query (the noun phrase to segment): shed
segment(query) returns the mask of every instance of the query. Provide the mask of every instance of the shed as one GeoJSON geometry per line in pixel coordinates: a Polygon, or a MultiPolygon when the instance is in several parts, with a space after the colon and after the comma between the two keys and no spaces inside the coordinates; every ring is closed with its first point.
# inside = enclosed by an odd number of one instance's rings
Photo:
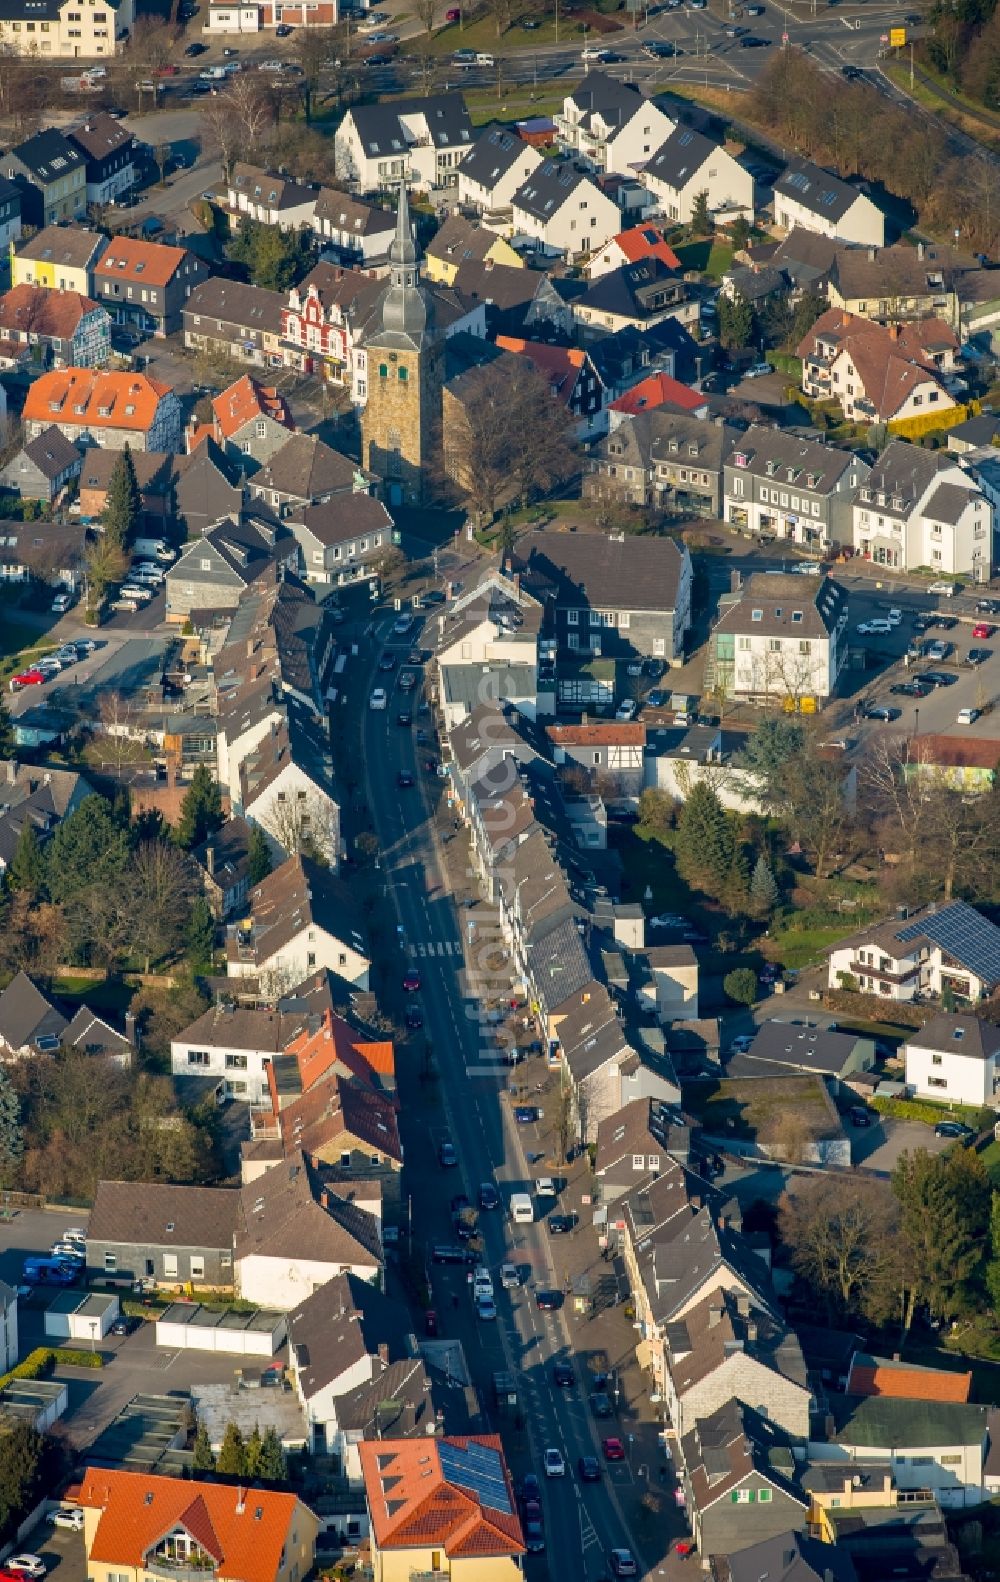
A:
{"type": "Polygon", "coordinates": [[[56,1292],[48,1304],[44,1317],[44,1331],[46,1338],[57,1340],[72,1339],[93,1344],[107,1336],[112,1325],[120,1315],[119,1298],[113,1294],[87,1293],[77,1290],[69,1289],[56,1292]]]}
{"type": "Polygon", "coordinates": [[[259,1310],[248,1313],[212,1310],[199,1304],[173,1303],[156,1321],[156,1344],[176,1350],[187,1349],[269,1358],[275,1355],[286,1339],[286,1315],[280,1312],[259,1310]]]}
{"type": "Polygon", "coordinates": [[[4,1416],[28,1423],[40,1434],[49,1431],[57,1420],[65,1414],[68,1408],[68,1384],[61,1380],[28,1380],[18,1379],[12,1381],[4,1388],[0,1402],[4,1416]]]}

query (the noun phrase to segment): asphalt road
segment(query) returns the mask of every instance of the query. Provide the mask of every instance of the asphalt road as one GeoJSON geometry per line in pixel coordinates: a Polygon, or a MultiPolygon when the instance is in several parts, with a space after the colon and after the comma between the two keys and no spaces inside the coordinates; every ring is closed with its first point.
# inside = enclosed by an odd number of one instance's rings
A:
{"type": "MultiPolygon", "coordinates": [[[[380,841],[382,867],[397,910],[407,957],[420,974],[419,1004],[437,1067],[445,1114],[442,1127],[412,1128],[407,1138],[408,1173],[414,1189],[413,1221],[427,1242],[451,1240],[450,1197],[461,1190],[475,1203],[480,1182],[496,1180],[504,1199],[546,1170],[540,1163],[530,1168],[503,1092],[508,1076],[478,1023],[478,998],[470,992],[460,942],[460,919],[451,895],[443,891],[442,849],[424,792],[428,783],[418,761],[415,733],[396,724],[398,672],[362,675],[359,668],[352,681],[362,711],[368,813],[380,841]],[[444,1134],[454,1142],[460,1158],[458,1169],[441,1169],[436,1154],[444,1134]],[[387,709],[370,710],[367,699],[375,682],[391,691],[387,709]],[[405,791],[396,786],[401,768],[415,773],[418,784],[405,791]]],[[[507,1258],[524,1271],[520,1290],[504,1292],[495,1278],[498,1318],[495,1323],[476,1320],[463,1269],[429,1268],[442,1334],[460,1337],[484,1400],[489,1401],[492,1372],[507,1367],[518,1374],[531,1457],[518,1471],[532,1467],[541,1478],[544,1449],[560,1448],[567,1464],[566,1477],[542,1481],[548,1556],[528,1557],[527,1575],[550,1576],[555,1555],[566,1574],[587,1582],[606,1574],[606,1549],[629,1543],[615,1496],[615,1484],[632,1477],[627,1466],[605,1466],[603,1483],[581,1487],[575,1472],[579,1455],[600,1453],[597,1427],[589,1412],[583,1354],[575,1354],[579,1381],[574,1391],[556,1390],[550,1378],[552,1360],[573,1356],[569,1314],[537,1311],[533,1292],[560,1285],[548,1234],[540,1224],[514,1227],[501,1211],[480,1215],[486,1259],[493,1272],[507,1258]]],[[[392,614],[378,619],[374,635],[407,650],[416,635],[391,639],[392,614]]],[[[371,644],[369,665],[374,667],[380,647],[371,644]]]]}

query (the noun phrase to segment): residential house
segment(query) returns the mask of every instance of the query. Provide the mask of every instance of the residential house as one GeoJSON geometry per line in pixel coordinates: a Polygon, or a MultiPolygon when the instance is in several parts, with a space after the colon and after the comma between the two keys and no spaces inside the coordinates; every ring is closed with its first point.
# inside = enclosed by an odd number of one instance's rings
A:
{"type": "Polygon", "coordinates": [[[238,1101],[255,1105],[268,1105],[270,1101],[268,1072],[272,1064],[302,1031],[309,1018],[299,1012],[235,1006],[229,1001],[212,1007],[171,1039],[171,1071],[176,1078],[207,1077],[224,1082],[227,1093],[238,1101]]]}
{"type": "Polygon", "coordinates": [[[724,476],[723,520],[750,534],[788,539],[806,547],[825,549],[832,544],[852,541],[854,491],[866,483],[870,470],[868,463],[852,452],[756,423],[748,429],[725,461],[724,476]]]}
{"type": "MultiPolygon", "coordinates": [[[[164,529],[168,537],[172,536],[175,507],[174,494],[180,467],[186,458],[178,458],[166,453],[137,451],[133,456],[133,463],[140,492],[141,504],[140,524],[144,527],[158,527],[164,529]]],[[[108,491],[116,460],[116,453],[94,448],[85,453],[85,466],[80,475],[79,499],[82,517],[90,522],[100,518],[106,506],[108,491]]]]}
{"type": "Polygon", "coordinates": [[[196,610],[234,610],[241,601],[247,590],[269,567],[276,566],[292,571],[298,560],[298,546],[286,527],[260,519],[225,520],[203,531],[201,538],[192,540],[183,546],[179,557],[166,573],[166,620],[183,623],[196,610]]]}
{"type": "Polygon", "coordinates": [[[54,1052],[61,1047],[68,1020],[57,1006],[47,998],[28,975],[21,969],[0,994],[0,1051],[4,1060],[54,1052]]]}
{"type": "Polygon", "coordinates": [[[372,1282],[380,1278],[382,1263],[381,1198],[366,1195],[363,1206],[355,1189],[328,1182],[321,1169],[316,1168],[302,1151],[296,1151],[235,1194],[240,1202],[233,1235],[240,1296],[263,1307],[290,1310],[335,1276],[350,1273],[372,1282]]]}
{"type": "Polygon", "coordinates": [[[646,741],[645,722],[589,721],[585,715],[580,724],[549,725],[546,729],[556,766],[573,765],[586,772],[591,782],[601,793],[610,797],[637,796],[643,785],[643,766],[646,741]]]}
{"type": "Polygon", "coordinates": [[[966,465],[951,454],[935,452],[892,438],[855,494],[852,540],[856,554],[875,564],[902,571],[926,566],[941,574],[968,576],[977,581],[987,581],[992,573],[995,514],[993,504],[966,465]]]}
{"type": "Polygon", "coordinates": [[[625,328],[643,330],[672,318],[683,324],[697,325],[699,318],[699,303],[690,297],[685,282],[656,255],[601,274],[573,303],[573,316],[578,324],[598,335],[617,332],[625,328]]]}
{"type": "Polygon", "coordinates": [[[85,447],[94,445],[117,450],[175,451],[180,448],[181,408],[177,397],[170,387],[141,372],[98,371],[70,366],[62,370],[43,373],[29,386],[22,413],[25,436],[32,440],[54,424],[66,438],[85,447]]]}
{"type": "Polygon", "coordinates": [[[672,223],[690,224],[700,198],[705,197],[710,214],[716,222],[728,223],[740,216],[752,222],[754,215],[754,176],[724,146],[691,127],[678,123],[645,164],[642,173],[643,183],[656,200],[662,214],[672,223]]]}
{"type": "Polygon", "coordinates": [[[838,248],[829,273],[827,293],[831,306],[881,322],[936,318],[958,331],[962,277],[976,272],[980,267],[975,256],[948,245],[920,242],[914,247],[901,242],[887,248],[838,248]]]}
{"type": "Polygon", "coordinates": [[[239,814],[230,814],[220,829],[191,851],[190,855],[201,871],[202,883],[214,916],[218,919],[225,919],[244,906],[249,892],[249,859],[250,827],[239,814]]]}
{"type": "Polygon", "coordinates": [[[360,1385],[377,1382],[382,1386],[392,1365],[412,1358],[415,1344],[408,1311],[401,1302],[384,1294],[379,1288],[347,1272],[325,1283],[290,1312],[287,1319],[289,1354],[295,1389],[310,1429],[310,1447],[320,1453],[343,1453],[341,1422],[344,1398],[360,1385]]]}
{"type": "Polygon", "coordinates": [[[973,1382],[972,1371],[961,1372],[921,1366],[895,1358],[878,1357],[858,1350],[852,1358],[845,1393],[850,1396],[874,1396],[927,1401],[968,1402],[973,1382]]]}
{"type": "Polygon", "coordinates": [[[542,613],[540,606],[515,580],[493,570],[458,597],[438,620],[434,659],[440,700],[449,732],[489,696],[502,697],[514,704],[535,700],[538,688],[538,642],[542,613]]]}
{"type": "Polygon", "coordinates": [[[802,392],[816,399],[836,399],[848,419],[889,423],[951,409],[957,404],[947,387],[947,374],[954,369],[958,343],[953,331],[939,319],[883,325],[831,308],[819,318],[797,349],[803,363],[802,392]]]}
{"type": "Polygon", "coordinates": [[[437,284],[455,286],[460,265],[468,261],[517,268],[523,267],[520,257],[502,237],[482,226],[474,224],[457,213],[446,218],[424,251],[424,273],[426,278],[437,284]]]}
{"type": "Polygon", "coordinates": [[[611,416],[612,430],[595,444],[588,457],[583,496],[608,498],[686,516],[721,517],[725,461],[742,438],[739,431],[722,422],[706,422],[671,405],[647,407],[633,415],[611,416]]]}
{"type": "Polygon", "coordinates": [[[636,1098],[600,1120],[596,1132],[595,1178],[600,1184],[601,1201],[610,1205],[641,1182],[648,1182],[658,1177],[667,1160],[686,1168],[691,1162],[691,1131],[680,1110],[655,1099],[636,1098]]]}
{"type": "Polygon", "coordinates": [[[511,1478],[498,1435],[478,1435],[459,1438],[425,1436],[423,1442],[382,1437],[358,1445],[369,1520],[373,1582],[397,1582],[414,1575],[445,1572],[454,1582],[473,1582],[485,1577],[491,1582],[519,1582],[525,1547],[511,1478]]]}
{"type": "Polygon", "coordinates": [[[709,1415],[699,1420],[681,1440],[684,1475],[685,1508],[694,1540],[704,1561],[715,1555],[731,1555],[791,1531],[805,1529],[810,1502],[800,1484],[788,1437],[767,1419],[734,1397],[709,1415]]]}
{"type": "Polygon", "coordinates": [[[87,527],[78,521],[71,520],[64,523],[27,523],[12,521],[4,523],[0,532],[0,577],[3,581],[25,583],[34,580],[53,589],[74,591],[83,581],[86,567],[87,527]]]}
{"type": "Polygon", "coordinates": [[[339,0],[311,0],[316,9],[310,10],[308,0],[292,0],[291,4],[281,0],[210,0],[208,19],[205,29],[208,34],[255,33],[280,26],[326,28],[334,27],[343,19],[339,0]]]}
{"type": "Polygon", "coordinates": [[[80,475],[83,458],[79,450],[53,425],[40,431],[34,439],[26,441],[0,471],[0,487],[14,492],[24,499],[36,499],[52,503],[69,483],[80,475]]]}
{"type": "MultiPolygon", "coordinates": [[[[261,385],[246,373],[211,401],[213,420],[210,435],[227,455],[241,462],[251,473],[268,459],[285,444],[295,425],[287,404],[276,388],[261,385]]],[[[189,441],[189,449],[193,449],[200,441],[197,428],[189,441]]]]}
{"type": "MultiPolygon", "coordinates": [[[[23,826],[31,822],[40,843],[92,793],[90,783],[76,771],[41,765],[22,764],[13,759],[0,760],[0,873],[4,872],[14,856],[23,826]]],[[[10,523],[10,527],[23,531],[27,525],[10,523]]]]}
{"type": "Polygon", "coordinates": [[[87,115],[83,123],[68,130],[66,137],[81,150],[86,162],[86,196],[88,205],[103,206],[110,204],[132,188],[135,178],[136,141],[134,135],[121,121],[100,109],[87,115]]]}
{"type": "Polygon", "coordinates": [[[595,367],[586,350],[574,347],[557,347],[541,342],[500,335],[496,339],[496,346],[529,362],[547,383],[554,398],[563,404],[575,423],[575,433],[583,440],[597,430],[602,423],[603,388],[595,367]]]}
{"type": "Polygon", "coordinates": [[[382,294],[383,281],[358,270],[321,262],[296,286],[291,289],[281,312],[281,336],[289,363],[305,374],[314,374],[338,384],[346,385],[357,403],[363,405],[367,395],[367,381],[363,356],[358,349],[358,326],[369,318],[382,294]]]}
{"type": "MultiPolygon", "coordinates": [[[[382,1204],[400,1205],[403,1158],[395,1097],[373,1091],[349,1073],[342,1075],[331,1067],[301,1095],[283,1103],[275,1078],[271,1084],[272,1113],[262,1107],[252,1114],[252,1139],[242,1145],[241,1171],[243,1182],[248,1185],[273,1164],[302,1153],[342,1187],[355,1183],[369,1191],[374,1183],[379,1188],[382,1204]]],[[[317,1033],[305,1032],[297,1043],[327,1041],[332,1018],[317,1033]]]]}
{"type": "Polygon", "coordinates": [[[50,128],[41,131],[6,152],[3,158],[3,175],[21,188],[21,213],[23,222],[38,227],[46,227],[61,221],[77,220],[85,216],[87,204],[86,179],[86,155],[60,131],[50,128]]]}
{"type": "Polygon", "coordinates": [[[55,290],[76,291],[80,296],[89,297],[93,294],[93,269],[109,240],[105,235],[78,225],[68,226],[55,224],[46,226],[11,248],[11,282],[14,287],[22,284],[39,285],[55,290]]]}
{"type": "MultiPolygon", "coordinates": [[[[214,525],[228,520],[235,524],[243,506],[244,494],[241,487],[242,469],[239,462],[229,457],[209,435],[199,444],[194,453],[174,457],[175,479],[173,483],[171,508],[178,528],[190,540],[206,535],[214,525]]],[[[275,547],[282,563],[294,564],[293,548],[286,538],[260,517],[253,516],[252,520],[259,523],[258,539],[275,547]]]]}
{"type": "Polygon", "coordinates": [[[939,905],[933,903],[861,931],[833,947],[829,955],[828,981],[831,988],[839,987],[845,977],[862,991],[898,1001],[911,1001],[917,991],[939,996],[947,985],[957,1001],[973,1003],[992,994],[1000,982],[1000,929],[963,900],[939,905]]]}
{"type": "Polygon", "coordinates": [[[1000,759],[1000,740],[970,737],[966,732],[940,735],[922,732],[914,737],[904,771],[906,775],[923,775],[937,785],[943,784],[966,795],[979,794],[994,784],[1000,759]]]}
{"type": "MultiPolygon", "coordinates": [[[[634,1100],[653,1100],[665,1107],[679,1106],[681,1094],[668,1058],[654,1059],[648,1049],[642,1058],[630,1041],[607,988],[586,975],[586,957],[582,958],[577,977],[583,979],[566,1000],[560,1000],[553,989],[547,1025],[551,1057],[558,1057],[573,1097],[573,1114],[576,1133],[586,1145],[597,1141],[600,1124],[634,1100]]],[[[536,859],[534,838],[522,846],[523,866],[536,859]]]]}
{"type": "Polygon", "coordinates": [[[473,143],[473,127],[462,95],[454,92],[349,107],[334,136],[336,176],[362,194],[404,183],[412,190],[427,190],[456,185],[458,168],[473,143]]]}
{"type": "Polygon", "coordinates": [[[333,777],[326,721],[293,700],[287,700],[286,717],[270,729],[240,762],[238,787],[233,787],[234,810],[265,832],[275,863],[304,849],[335,871],[340,863],[340,809],[330,790],[333,777]]]}
{"type": "Polygon", "coordinates": [[[753,1407],[756,1413],[798,1441],[808,1438],[813,1400],[802,1351],[794,1332],[765,1308],[756,1307],[748,1296],[719,1287],[687,1312],[686,1316],[669,1327],[666,1339],[666,1401],[672,1426],[681,1440],[702,1419],[710,1417],[732,1398],[753,1407]]]}
{"type": "Polygon", "coordinates": [[[615,235],[587,261],[585,272],[589,280],[595,280],[602,275],[628,264],[639,263],[654,257],[669,270],[680,272],[682,265],[656,225],[633,226],[615,235]]]}
{"type": "Polygon", "coordinates": [[[795,160],[790,163],[774,185],[774,217],[777,225],[787,231],[797,227],[852,244],[881,247],[885,246],[885,216],[875,203],[860,190],[816,165],[804,160],[795,160]]]}
{"type": "Polygon", "coordinates": [[[37,285],[14,286],[0,297],[0,361],[16,367],[23,361],[44,367],[98,368],[106,365],[111,353],[111,322],[107,311],[96,302],[73,291],[52,291],[37,285]]]}
{"type": "Polygon", "coordinates": [[[257,367],[279,367],[285,364],[281,347],[282,317],[286,299],[282,293],[214,276],[196,286],[182,306],[181,313],[185,347],[229,358],[238,347],[241,359],[257,367]]]}
{"type": "Polygon", "coordinates": [[[635,86],[599,70],[591,70],[564,99],[562,113],[555,116],[556,138],[563,151],[601,172],[629,174],[646,163],[673,129],[674,121],[635,86]]]}
{"type": "Polygon", "coordinates": [[[103,1180],[98,1183],[88,1227],[87,1272],[93,1280],[148,1280],[165,1287],[201,1286],[207,1289],[234,1288],[233,1249],[239,1206],[239,1193],[231,1189],[103,1180]]]}
{"type": "Polygon", "coordinates": [[[515,564],[532,596],[551,605],[559,651],[563,653],[659,657],[669,663],[681,656],[690,621],[691,571],[689,552],[672,539],[568,534],[536,530],[518,541],[515,564]]]}
{"type": "Polygon", "coordinates": [[[907,1091],[918,1097],[977,1107],[995,1107],[1000,1086],[1000,1028],[975,1016],[941,1013],[908,1038],[904,1046],[907,1091]]]}
{"type": "Polygon", "coordinates": [[[709,399],[700,391],[685,385],[662,371],[649,375],[635,384],[609,404],[608,411],[609,426],[614,428],[626,419],[663,406],[691,414],[703,421],[709,414],[709,399]]]}
{"type": "Polygon", "coordinates": [[[11,253],[21,234],[21,213],[22,199],[21,190],[16,182],[0,177],[0,246],[6,254],[11,253]]]}
{"type": "Polygon", "coordinates": [[[543,156],[512,129],[493,123],[483,128],[459,166],[458,175],[459,204],[490,218],[510,209],[514,194],[524,183],[541,162],[543,156]]]}
{"type": "Polygon", "coordinates": [[[511,203],[511,226],[514,235],[533,245],[535,251],[543,255],[564,254],[573,261],[600,248],[620,229],[620,211],[615,203],[602,192],[594,181],[568,161],[545,160],[541,163],[514,194],[511,203]]]}
{"type": "Polygon", "coordinates": [[[382,502],[361,489],[348,493],[342,493],[324,502],[289,508],[285,519],[300,548],[304,575],[307,581],[325,587],[343,587],[365,578],[378,578],[381,566],[395,539],[393,519],[382,502]]]}
{"type": "Polygon", "coordinates": [[[949,453],[960,455],[987,449],[996,449],[1000,433],[1000,415],[984,412],[950,428],[947,434],[947,449],[949,453]]]}
{"type": "Polygon", "coordinates": [[[296,182],[258,166],[237,161],[227,182],[226,203],[232,217],[236,222],[245,217],[258,223],[294,232],[312,226],[318,192],[315,186],[296,182]]]}
{"type": "Polygon", "coordinates": [[[853,1076],[872,1070],[875,1064],[875,1046],[873,1038],[830,1028],[770,1019],[759,1023],[752,1042],[747,1050],[730,1055],[726,1063],[726,1077],[746,1077],[779,1078],[790,1073],[822,1076],[835,1097],[853,1076]]]}
{"type": "Polygon", "coordinates": [[[128,1012],[125,1017],[126,1033],[119,1031],[85,1004],[81,1004],[72,1017],[62,1035],[62,1046],[92,1056],[103,1057],[116,1065],[127,1067],[131,1065],[136,1044],[135,1019],[128,1012]]]}
{"type": "Polygon", "coordinates": [[[643,946],[633,957],[636,979],[632,987],[632,993],[642,1011],[651,1013],[660,1025],[678,1020],[697,1020],[699,1015],[698,1004],[699,969],[697,956],[689,943],[643,946]]]}
{"type": "Polygon", "coordinates": [[[740,591],[740,599],[723,610],[712,634],[715,688],[725,696],[773,704],[779,700],[793,710],[810,712],[833,696],[848,655],[848,603],[845,591],[829,578],[813,580],[789,574],[756,573],[740,591]]]}
{"type": "Polygon", "coordinates": [[[858,1582],[858,1575],[851,1557],[842,1548],[799,1531],[791,1530],[753,1544],[737,1553],[708,1556],[711,1582],[758,1582],[765,1576],[776,1582],[858,1582]]]}
{"type": "Polygon", "coordinates": [[[86,1468],[76,1493],[76,1503],[84,1513],[83,1545],[88,1574],[100,1582],[113,1576],[128,1582],[140,1582],[149,1572],[175,1574],[180,1568],[210,1574],[220,1582],[295,1582],[313,1569],[319,1519],[296,1495],[269,1488],[240,1489],[201,1477],[196,1484],[185,1478],[100,1466],[86,1468]]]}
{"type": "Polygon", "coordinates": [[[391,1040],[379,1039],[361,1025],[354,1025],[333,1009],[331,984],[343,988],[343,981],[324,968],[277,1002],[279,1009],[298,1016],[302,1027],[288,1042],[284,1054],[273,1057],[269,1074],[267,1102],[271,1116],[278,1117],[331,1074],[341,1083],[349,1082],[396,1105],[395,1051],[391,1040]]]}
{"type": "Polygon", "coordinates": [[[356,903],[347,883],[302,855],[292,856],[250,891],[250,915],[246,922],[230,925],[227,936],[227,960],[229,977],[256,976],[282,988],[301,980],[315,970],[326,966],[359,989],[367,989],[370,964],[356,903]]]}
{"type": "Polygon", "coordinates": [[[374,482],[372,475],[363,471],[353,459],[329,446],[315,435],[294,432],[254,475],[247,485],[250,499],[263,501],[278,517],[288,517],[310,506],[326,504],[341,496],[367,492],[374,482]]]}
{"type": "Polygon", "coordinates": [[[937,1399],[932,1403],[881,1395],[865,1397],[831,1395],[827,1409],[832,1420],[825,1441],[810,1441],[809,1457],[846,1465],[859,1459],[887,1467],[899,1491],[929,1491],[944,1508],[960,1508],[978,1504],[984,1499],[984,1464],[988,1442],[988,1407],[937,1399]]]}
{"type": "Polygon", "coordinates": [[[363,202],[338,189],[320,188],[316,198],[312,227],[323,249],[324,257],[329,251],[334,254],[335,262],[344,267],[381,268],[386,261],[395,230],[395,215],[392,210],[363,202]]]}
{"type": "MultiPolygon", "coordinates": [[[[573,320],[570,302],[564,296],[566,285],[537,270],[465,259],[459,266],[454,288],[465,301],[483,306],[485,331],[491,336],[501,333],[519,335],[531,334],[533,326],[543,338],[555,331],[567,336],[572,333],[573,320]]],[[[450,339],[446,346],[446,354],[451,357],[457,336],[450,339]]]]}
{"type": "Polygon", "coordinates": [[[181,329],[181,310],[195,288],[205,280],[209,272],[203,260],[187,248],[122,236],[113,239],[94,267],[94,293],[113,315],[115,322],[161,338],[181,329]]]}

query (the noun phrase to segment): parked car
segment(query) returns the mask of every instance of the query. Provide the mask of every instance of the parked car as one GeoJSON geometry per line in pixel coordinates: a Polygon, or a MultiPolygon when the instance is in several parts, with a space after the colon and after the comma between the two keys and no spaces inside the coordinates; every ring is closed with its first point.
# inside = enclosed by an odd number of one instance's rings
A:
{"type": "Polygon", "coordinates": [[[922,679],[933,687],[947,687],[957,683],[958,677],[955,673],[929,670],[922,673],[922,679]]]}
{"type": "Polygon", "coordinates": [[[498,1210],[501,1206],[500,1196],[495,1186],[491,1183],[482,1183],[479,1189],[479,1205],[481,1210],[488,1211],[498,1210]]]}
{"type": "Polygon", "coordinates": [[[630,1550],[626,1548],[615,1548],[610,1551],[609,1558],[610,1567],[615,1578],[630,1578],[639,1576],[638,1565],[630,1550]]]}
{"type": "Polygon", "coordinates": [[[848,1113],[851,1124],[857,1128],[869,1128],[873,1123],[872,1113],[862,1105],[856,1105],[851,1107],[848,1113]]]}
{"type": "Polygon", "coordinates": [[[935,662],[941,662],[947,659],[952,650],[952,645],[948,642],[940,640],[934,640],[927,645],[926,652],[928,658],[935,662]]]}
{"type": "Polygon", "coordinates": [[[49,678],[48,674],[37,666],[16,674],[10,680],[9,687],[12,692],[16,692],[24,687],[44,684],[49,678]]]}
{"type": "Polygon", "coordinates": [[[608,1436],[602,1442],[602,1449],[606,1460],[610,1462],[624,1461],[625,1457],[625,1450],[621,1439],[616,1436],[608,1436]]]}
{"type": "Polygon", "coordinates": [[[960,1122],[948,1120],[940,1122],[935,1126],[935,1135],[942,1138],[957,1139],[968,1137],[973,1135],[972,1129],[960,1122]]]}
{"type": "Polygon", "coordinates": [[[590,1398],[590,1404],[593,1415],[599,1419],[606,1419],[613,1416],[613,1406],[610,1398],[605,1391],[598,1390],[591,1393],[590,1398]]]}
{"type": "Polygon", "coordinates": [[[51,612],[59,614],[66,613],[71,607],[73,602],[73,598],[71,594],[67,592],[61,592],[56,594],[51,606],[51,612]]]}
{"type": "Polygon", "coordinates": [[[46,1568],[45,1563],[39,1556],[25,1553],[15,1556],[3,1562],[4,1570],[19,1576],[26,1576],[32,1578],[43,1578],[46,1574],[46,1568]]]}
{"type": "Polygon", "coordinates": [[[453,1143],[445,1139],[439,1146],[438,1153],[439,1164],[444,1168],[456,1168],[459,1162],[457,1151],[453,1143]]]}
{"type": "Polygon", "coordinates": [[[884,722],[892,722],[901,717],[902,710],[896,707],[877,705],[865,709],[864,714],[865,719],[884,722]]]}
{"type": "Polygon", "coordinates": [[[560,1309],[563,1304],[563,1292],[556,1290],[542,1289],[535,1292],[536,1307],[540,1310],[551,1311],[560,1309]]]}
{"type": "Polygon", "coordinates": [[[977,708],[972,706],[963,708],[959,711],[955,722],[960,725],[971,725],[980,717],[981,711],[977,708]]]}
{"type": "Polygon", "coordinates": [[[551,1447],[545,1450],[543,1464],[546,1477],[551,1478],[563,1477],[565,1473],[565,1462],[562,1454],[557,1448],[551,1447]]]}
{"type": "Polygon", "coordinates": [[[633,720],[638,710],[638,705],[635,699],[626,699],[618,706],[615,717],[618,722],[629,722],[633,720]]]}
{"type": "Polygon", "coordinates": [[[974,667],[986,662],[992,655],[992,649],[976,647],[970,649],[966,657],[966,663],[974,667]]]}
{"type": "Polygon", "coordinates": [[[989,639],[994,635],[996,628],[991,623],[979,622],[974,625],[971,636],[975,639],[989,639]]]}
{"type": "Polygon", "coordinates": [[[84,1524],[84,1515],[82,1509],[75,1507],[58,1507],[51,1515],[50,1519],[55,1526],[64,1529],[78,1532],[83,1530],[84,1524]]]}
{"type": "Polygon", "coordinates": [[[538,1118],[538,1111],[536,1107],[532,1106],[516,1106],[514,1113],[516,1123],[522,1125],[533,1124],[538,1118]]]}
{"type": "Polygon", "coordinates": [[[564,1360],[557,1360],[554,1364],[552,1370],[552,1381],[557,1388],[566,1389],[575,1388],[576,1380],[575,1372],[571,1364],[564,1360]]]}
{"type": "Polygon", "coordinates": [[[574,1227],[575,1219],[573,1215],[551,1215],[546,1222],[551,1235],[569,1234],[574,1227]]]}

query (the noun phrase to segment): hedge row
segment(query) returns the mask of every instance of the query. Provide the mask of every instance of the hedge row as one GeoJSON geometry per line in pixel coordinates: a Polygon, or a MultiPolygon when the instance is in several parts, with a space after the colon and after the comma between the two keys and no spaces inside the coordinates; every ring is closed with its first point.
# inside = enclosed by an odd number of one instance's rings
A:
{"type": "Polygon", "coordinates": [[[31,1352],[24,1360],[7,1373],[0,1376],[0,1392],[15,1380],[32,1380],[47,1377],[57,1365],[68,1365],[91,1369],[103,1368],[103,1357],[96,1352],[83,1351],[67,1348],[41,1347],[31,1352]]]}

